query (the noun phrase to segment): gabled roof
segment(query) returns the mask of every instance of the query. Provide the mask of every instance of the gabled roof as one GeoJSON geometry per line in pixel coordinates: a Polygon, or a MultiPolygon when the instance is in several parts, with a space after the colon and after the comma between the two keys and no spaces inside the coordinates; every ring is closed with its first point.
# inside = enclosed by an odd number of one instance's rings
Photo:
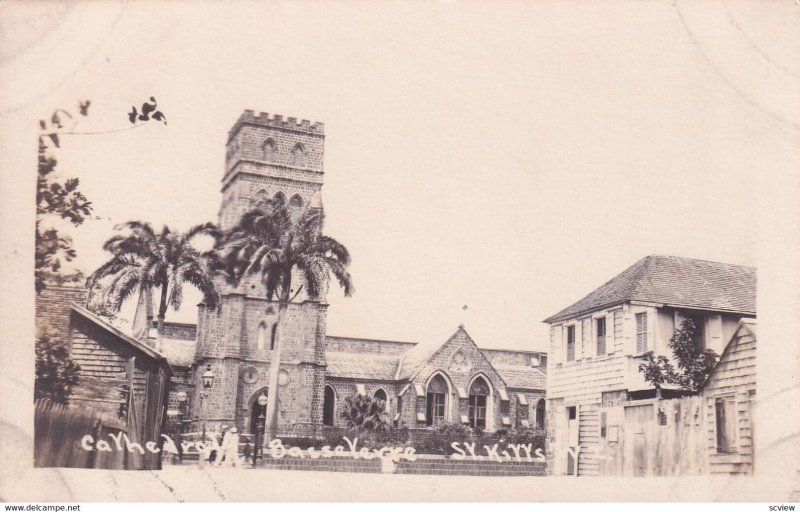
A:
{"type": "Polygon", "coordinates": [[[594,310],[630,301],[638,301],[658,303],[666,306],[681,307],[751,314],[756,314],[756,269],[751,267],[671,256],[651,255],[642,259],[582,299],[543,321],[553,323],[594,310]]]}
{"type": "Polygon", "coordinates": [[[722,353],[719,357],[716,364],[703,385],[703,391],[707,387],[724,362],[728,362],[730,352],[734,349],[739,340],[744,337],[749,335],[755,340],[757,340],[757,324],[755,319],[745,318],[741,318],[736,330],[726,345],[722,353]]]}
{"type": "Polygon", "coordinates": [[[85,308],[77,304],[73,303],[69,305],[73,311],[99,327],[105,330],[123,342],[139,352],[153,359],[162,364],[171,371],[166,357],[145,344],[127,335],[85,308]]]}

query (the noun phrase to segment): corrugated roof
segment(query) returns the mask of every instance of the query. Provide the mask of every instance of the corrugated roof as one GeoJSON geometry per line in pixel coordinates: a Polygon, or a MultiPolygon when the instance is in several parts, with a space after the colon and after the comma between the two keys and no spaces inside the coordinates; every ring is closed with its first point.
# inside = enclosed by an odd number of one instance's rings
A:
{"type": "Polygon", "coordinates": [[[349,378],[375,380],[394,380],[400,356],[394,355],[383,355],[364,353],[342,352],[329,352],[326,354],[327,366],[326,373],[328,377],[349,378]]]}
{"type": "Polygon", "coordinates": [[[493,364],[494,368],[510,389],[517,389],[544,390],[546,386],[546,375],[538,369],[533,367],[517,365],[507,365],[493,364]]]}
{"type": "Polygon", "coordinates": [[[756,314],[756,269],[751,267],[671,256],[650,255],[642,259],[582,299],[543,321],[551,323],[569,318],[582,313],[612,305],[634,300],[659,303],[672,306],[756,314]]]}

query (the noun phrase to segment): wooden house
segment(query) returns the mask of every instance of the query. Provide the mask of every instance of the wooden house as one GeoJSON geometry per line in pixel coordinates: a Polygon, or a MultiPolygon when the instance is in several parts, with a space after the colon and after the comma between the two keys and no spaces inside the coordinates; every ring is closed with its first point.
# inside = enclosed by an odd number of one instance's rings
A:
{"type": "Polygon", "coordinates": [[[705,401],[708,448],[708,473],[713,474],[753,474],[753,427],[751,413],[756,391],[756,322],[751,319],[743,319],[703,388],[702,395],[705,401]]]}
{"type": "MultiPolygon", "coordinates": [[[[616,430],[607,428],[600,408],[629,401],[655,398],[655,390],[644,380],[639,367],[648,351],[671,357],[668,340],[687,317],[697,325],[696,342],[700,347],[714,349],[719,355],[740,327],[740,320],[755,318],[756,271],[751,267],[668,256],[647,256],[582,299],[546,319],[550,327],[550,356],[548,360],[548,463],[552,474],[602,475],[603,447],[608,443],[606,436],[618,434],[616,430]]],[[[665,397],[680,396],[680,391],[665,386],[661,393],[665,397]]]]}
{"type": "MultiPolygon", "coordinates": [[[[85,296],[78,288],[47,288],[37,300],[37,322],[41,328],[46,328],[57,338],[68,341],[70,357],[80,367],[79,380],[68,399],[70,407],[80,407],[96,411],[99,421],[127,435],[131,443],[138,443],[143,449],[125,447],[120,467],[128,469],[159,469],[161,462],[160,454],[145,448],[149,441],[160,447],[168,393],[172,371],[166,358],[152,348],[124,333],[87,309],[80,302],[70,302],[69,298],[85,303],[85,296]]],[[[84,435],[96,435],[91,429],[84,435]]]]}

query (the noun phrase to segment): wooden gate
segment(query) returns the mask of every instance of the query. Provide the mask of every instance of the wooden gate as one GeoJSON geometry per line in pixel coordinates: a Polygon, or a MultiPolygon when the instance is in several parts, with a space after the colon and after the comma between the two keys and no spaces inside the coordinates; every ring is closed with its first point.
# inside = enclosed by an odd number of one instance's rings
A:
{"type": "Polygon", "coordinates": [[[599,408],[600,420],[600,458],[599,471],[602,476],[671,476],[701,474],[707,473],[707,457],[708,435],[706,431],[702,396],[695,396],[669,400],[643,400],[599,408]]]}

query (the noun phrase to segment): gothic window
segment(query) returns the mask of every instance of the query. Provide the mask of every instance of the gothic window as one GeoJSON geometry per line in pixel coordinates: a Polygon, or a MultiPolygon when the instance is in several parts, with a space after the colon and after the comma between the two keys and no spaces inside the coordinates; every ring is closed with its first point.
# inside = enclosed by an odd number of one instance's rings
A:
{"type": "Polygon", "coordinates": [[[446,420],[446,411],[448,391],[448,386],[442,375],[436,375],[429,383],[427,389],[426,412],[426,424],[429,426],[437,425],[446,420]]]}
{"type": "Polygon", "coordinates": [[[334,426],[335,420],[335,394],[334,390],[330,385],[326,385],[324,390],[323,411],[323,425],[330,426],[334,426]]]}
{"type": "Polygon", "coordinates": [[[266,342],[267,334],[267,326],[265,322],[261,322],[258,327],[256,341],[257,339],[256,346],[257,350],[264,350],[266,342]]]}
{"type": "Polygon", "coordinates": [[[545,414],[546,412],[546,406],[545,399],[541,398],[538,402],[536,406],[536,428],[544,430],[546,426],[545,414]]]}
{"type": "Polygon", "coordinates": [[[471,385],[469,391],[469,407],[468,414],[470,426],[481,429],[486,429],[487,406],[489,391],[489,386],[482,377],[478,377],[471,385]]]}
{"type": "Polygon", "coordinates": [[[266,205],[268,199],[268,195],[265,190],[261,189],[255,195],[253,199],[253,206],[257,208],[261,208],[266,205]]]}
{"type": "Polygon", "coordinates": [[[291,198],[289,202],[289,208],[291,220],[294,222],[297,222],[302,214],[303,200],[299,195],[295,194],[291,198]]]}
{"type": "Polygon", "coordinates": [[[380,388],[374,392],[373,397],[375,399],[380,400],[386,403],[388,399],[386,391],[381,388],[380,388]]]}
{"type": "Polygon", "coordinates": [[[291,156],[292,154],[291,165],[295,167],[305,167],[305,153],[302,144],[298,144],[292,149],[291,156]]]}
{"type": "Polygon", "coordinates": [[[276,203],[285,205],[287,204],[287,200],[285,195],[281,192],[277,192],[274,196],[273,199],[276,203]]]}
{"type": "Polygon", "coordinates": [[[264,143],[262,147],[262,157],[263,161],[270,163],[275,162],[275,157],[276,145],[272,139],[267,139],[264,143]]]}
{"type": "Polygon", "coordinates": [[[275,348],[276,337],[277,323],[272,326],[271,333],[270,350],[274,350],[275,348]]]}

